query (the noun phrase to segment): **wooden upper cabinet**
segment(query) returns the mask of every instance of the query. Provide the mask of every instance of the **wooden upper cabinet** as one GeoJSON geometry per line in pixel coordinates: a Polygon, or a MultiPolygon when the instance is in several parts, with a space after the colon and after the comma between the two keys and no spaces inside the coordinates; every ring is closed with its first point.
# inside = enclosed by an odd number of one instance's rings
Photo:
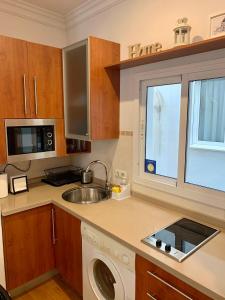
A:
{"type": "Polygon", "coordinates": [[[116,70],[105,70],[105,66],[120,60],[120,45],[116,43],[102,39],[91,37],[90,36],[89,41],[90,60],[89,64],[90,72],[89,77],[90,75],[90,118],[91,138],[92,140],[115,139],[119,137],[119,119],[120,97],[120,73],[116,70]]]}
{"type": "Polygon", "coordinates": [[[120,58],[120,45],[116,43],[109,41],[93,37],[89,37],[88,39],[74,44],[63,49],[64,77],[65,121],[66,137],[71,139],[94,140],[115,139],[119,137],[119,118],[120,96],[120,70],[106,70],[105,66],[109,64],[119,62],[120,58]]]}
{"type": "Polygon", "coordinates": [[[63,102],[62,79],[62,50],[57,48],[32,43],[8,37],[0,36],[0,64],[1,68],[0,77],[0,118],[63,118],[63,102]]]}
{"type": "Polygon", "coordinates": [[[63,102],[62,79],[62,53],[61,49],[56,48],[32,43],[27,43],[28,51],[29,79],[29,90],[31,106],[31,113],[32,117],[43,118],[63,118],[63,102]]]}
{"type": "Polygon", "coordinates": [[[30,113],[30,109],[28,100],[29,98],[28,91],[26,88],[28,77],[27,52],[27,43],[24,41],[2,36],[0,36],[0,102],[0,118],[20,118],[29,117],[30,113]]]}

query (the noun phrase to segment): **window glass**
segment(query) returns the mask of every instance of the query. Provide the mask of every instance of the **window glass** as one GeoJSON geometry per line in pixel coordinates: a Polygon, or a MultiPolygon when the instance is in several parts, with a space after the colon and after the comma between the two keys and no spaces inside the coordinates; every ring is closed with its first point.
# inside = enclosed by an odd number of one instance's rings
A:
{"type": "Polygon", "coordinates": [[[225,128],[225,78],[215,78],[211,79],[194,81],[190,82],[189,91],[189,111],[188,126],[186,152],[186,169],[185,182],[214,189],[225,191],[225,146],[224,142],[225,128]]]}
{"type": "Polygon", "coordinates": [[[192,81],[190,84],[190,98],[192,114],[192,119],[193,129],[192,135],[193,143],[205,142],[205,144],[212,142],[224,143],[225,123],[225,78],[216,78],[214,79],[192,81]]]}
{"type": "Polygon", "coordinates": [[[146,134],[145,157],[145,172],[173,178],[177,178],[178,160],[179,134],[180,110],[181,90],[181,86],[180,82],[175,84],[171,84],[154,86],[147,87],[146,121],[146,134]]]}

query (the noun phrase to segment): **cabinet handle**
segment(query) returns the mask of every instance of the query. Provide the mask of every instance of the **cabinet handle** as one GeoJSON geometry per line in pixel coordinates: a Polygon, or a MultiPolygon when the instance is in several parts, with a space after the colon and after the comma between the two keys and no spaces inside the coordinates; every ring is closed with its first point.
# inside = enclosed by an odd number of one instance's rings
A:
{"type": "Polygon", "coordinates": [[[188,296],[173,286],[162,279],[153,273],[149,271],[147,271],[148,275],[153,276],[153,277],[161,282],[175,291],[184,297],[188,300],[194,300],[188,296]]]}
{"type": "Polygon", "coordinates": [[[27,99],[26,84],[26,74],[24,74],[23,77],[23,83],[24,97],[24,112],[26,116],[27,114],[27,99]]]}
{"type": "Polygon", "coordinates": [[[51,209],[52,219],[52,237],[53,245],[55,245],[57,240],[56,238],[55,227],[55,212],[54,208],[51,209]]]}
{"type": "Polygon", "coordinates": [[[156,298],[147,292],[146,294],[149,298],[153,300],[158,300],[156,298]]]}
{"type": "Polygon", "coordinates": [[[37,78],[35,75],[34,80],[34,90],[35,104],[35,113],[37,117],[38,111],[38,102],[37,87],[37,78]]]}

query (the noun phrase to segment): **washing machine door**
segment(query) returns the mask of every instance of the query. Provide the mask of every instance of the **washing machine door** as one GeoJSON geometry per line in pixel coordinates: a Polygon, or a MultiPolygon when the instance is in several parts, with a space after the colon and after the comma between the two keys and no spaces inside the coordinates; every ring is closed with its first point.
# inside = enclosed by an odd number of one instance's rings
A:
{"type": "Polygon", "coordinates": [[[125,293],[123,283],[119,272],[116,268],[112,261],[106,257],[100,254],[96,254],[94,258],[89,262],[88,271],[89,279],[92,289],[98,300],[125,300],[125,293]]]}

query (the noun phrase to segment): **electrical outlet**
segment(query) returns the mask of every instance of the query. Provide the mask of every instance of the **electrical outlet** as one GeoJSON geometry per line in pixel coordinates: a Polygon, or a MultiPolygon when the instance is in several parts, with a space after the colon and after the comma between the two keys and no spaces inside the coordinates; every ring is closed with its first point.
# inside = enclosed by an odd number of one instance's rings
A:
{"type": "Polygon", "coordinates": [[[120,178],[126,179],[127,177],[127,172],[123,170],[120,170],[120,178]]]}
{"type": "Polygon", "coordinates": [[[123,170],[117,169],[115,169],[114,173],[115,177],[120,178],[124,178],[122,179],[127,178],[127,172],[123,170]]]}

